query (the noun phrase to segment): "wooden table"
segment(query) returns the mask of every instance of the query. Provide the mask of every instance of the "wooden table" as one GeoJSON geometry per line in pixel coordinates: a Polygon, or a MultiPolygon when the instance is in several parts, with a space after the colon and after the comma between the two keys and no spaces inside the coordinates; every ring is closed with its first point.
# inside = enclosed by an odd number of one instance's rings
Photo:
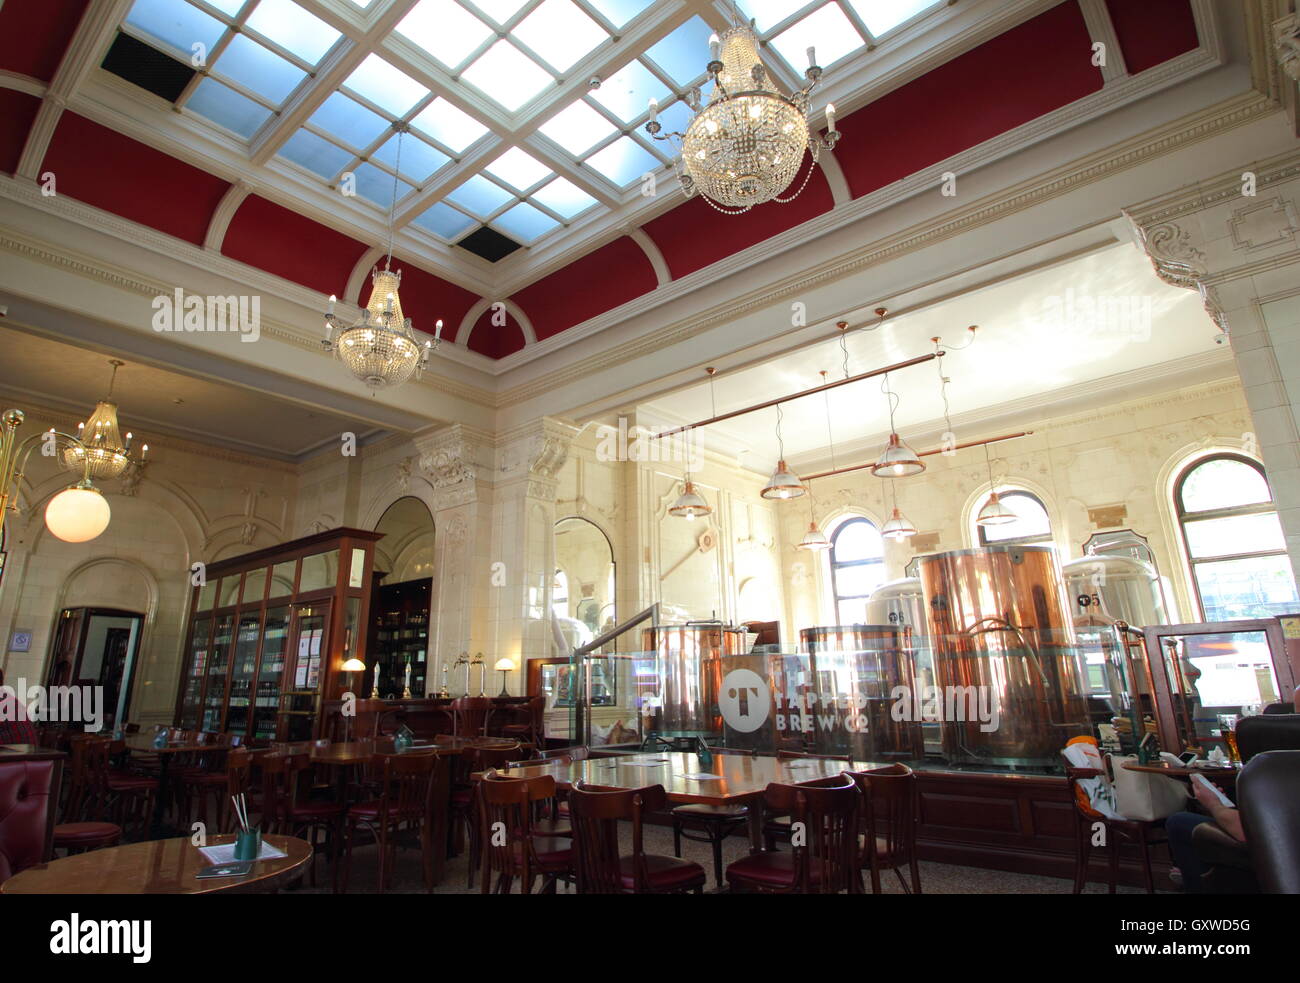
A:
{"type": "MultiPolygon", "coordinates": [[[[709,764],[701,764],[698,754],[687,752],[650,752],[611,758],[598,758],[566,763],[556,762],[499,770],[498,774],[507,778],[526,778],[551,774],[559,787],[570,789],[579,781],[590,786],[624,790],[662,784],[671,803],[695,803],[728,806],[753,804],[761,799],[768,783],[797,784],[834,777],[849,769],[862,770],[883,767],[880,763],[845,762],[816,759],[789,759],[723,754],[715,754],[709,764]],[[719,775],[717,779],[699,779],[686,776],[704,773],[719,775]]],[[[763,809],[751,808],[749,812],[749,830],[752,849],[762,849],[763,809]]]]}
{"type": "Polygon", "coordinates": [[[153,735],[133,734],[123,738],[123,743],[128,751],[158,756],[159,763],[158,786],[150,827],[150,836],[156,840],[165,837],[168,831],[163,822],[163,813],[166,797],[168,774],[172,758],[177,754],[209,752],[228,750],[227,746],[213,743],[181,742],[170,742],[160,747],[154,745],[153,735]]]}
{"type": "MultiPolygon", "coordinates": [[[[288,855],[282,858],[255,861],[249,874],[239,877],[197,879],[198,869],[212,864],[187,837],[153,840],[87,852],[25,869],[0,885],[0,894],[185,894],[244,893],[274,890],[308,862],[313,853],[311,845],[301,838],[266,834],[265,841],[288,855]]],[[[233,833],[209,838],[210,846],[233,842],[233,833]]]]}
{"type": "Polygon", "coordinates": [[[1203,775],[1208,779],[1235,779],[1240,769],[1231,766],[1219,767],[1200,767],[1176,766],[1163,762],[1152,762],[1145,764],[1134,761],[1126,761],[1121,763],[1126,770],[1144,773],[1156,774],[1177,778],[1189,778],[1197,773],[1203,775]]]}

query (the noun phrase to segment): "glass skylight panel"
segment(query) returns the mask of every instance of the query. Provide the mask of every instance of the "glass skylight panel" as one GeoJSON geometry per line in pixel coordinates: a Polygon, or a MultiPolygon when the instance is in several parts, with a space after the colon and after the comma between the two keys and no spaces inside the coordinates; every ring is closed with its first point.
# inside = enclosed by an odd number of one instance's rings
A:
{"type": "Polygon", "coordinates": [[[651,0],[589,0],[590,4],[616,27],[621,27],[639,14],[651,5],[651,0]]]}
{"type": "Polygon", "coordinates": [[[485,216],[511,200],[515,196],[481,175],[476,175],[447,194],[447,198],[477,215],[485,216]]]}
{"type": "MultiPolygon", "coordinates": [[[[809,5],[808,0],[739,0],[739,5],[743,12],[754,19],[758,32],[766,32],[809,5]]],[[[868,0],[874,4],[877,0],[868,0]]]]}
{"type": "Polygon", "coordinates": [[[229,16],[233,18],[241,11],[245,4],[245,0],[204,0],[208,5],[217,9],[229,16]]]}
{"type": "Polygon", "coordinates": [[[462,212],[442,202],[438,202],[412,220],[413,224],[447,240],[453,240],[472,225],[476,224],[474,219],[462,212]]]}
{"type": "Polygon", "coordinates": [[[221,126],[247,139],[251,137],[271,114],[270,110],[212,78],[203,78],[185,104],[187,108],[221,126]]]}
{"type": "Polygon", "coordinates": [[[539,128],[540,132],[574,155],[579,156],[603,139],[618,130],[611,122],[582,100],[578,100],[539,128]]]}
{"type": "Polygon", "coordinates": [[[570,0],[545,0],[512,30],[512,34],[557,70],[566,71],[610,36],[570,0]]]}
{"type": "Polygon", "coordinates": [[[427,89],[376,54],[370,54],[344,82],[345,86],[395,116],[401,117],[427,94],[427,89]]]}
{"type": "Polygon", "coordinates": [[[563,177],[558,177],[532,194],[530,198],[560,215],[567,220],[572,218],[597,202],[596,199],[563,177]]]}
{"type": "Polygon", "coordinates": [[[912,18],[921,12],[935,5],[935,0],[850,0],[850,5],[874,37],[878,37],[912,18]]]}
{"type": "MultiPolygon", "coordinates": [[[[400,172],[402,176],[421,183],[451,159],[446,155],[411,133],[402,136],[400,151],[400,172]]],[[[398,170],[398,134],[394,135],[370,156],[398,170]]]]}
{"type": "Polygon", "coordinates": [[[647,112],[649,99],[653,98],[662,104],[667,102],[672,92],[647,68],[639,61],[634,60],[603,81],[600,87],[590,94],[593,98],[625,122],[630,122],[647,112]]]}
{"type": "Polygon", "coordinates": [[[187,3],[178,3],[173,0],[136,0],[125,20],[127,24],[144,32],[187,55],[195,54],[193,45],[201,44],[205,52],[211,49],[221,37],[226,28],[221,22],[187,3]]]}
{"type": "Polygon", "coordinates": [[[705,73],[709,58],[709,38],[715,31],[698,16],[694,16],[647,50],[646,54],[680,86],[686,86],[705,73]]]}
{"type": "Polygon", "coordinates": [[[307,75],[291,63],[245,35],[240,34],[234,37],[221,54],[215,67],[217,73],[239,83],[278,107],[307,75]]]}
{"type": "Polygon", "coordinates": [[[685,134],[695,116],[695,114],[683,100],[677,100],[667,107],[659,110],[659,119],[662,129],[661,135],[668,133],[678,133],[685,134]]]}
{"type": "Polygon", "coordinates": [[[503,25],[525,5],[521,0],[470,0],[474,5],[485,13],[497,23],[503,25]]]}
{"type": "Polygon", "coordinates": [[[315,66],[340,37],[340,33],[290,0],[260,0],[246,22],[248,27],[261,34],[310,64],[315,66]]]}
{"type": "Polygon", "coordinates": [[[552,76],[505,39],[500,39],[467,68],[461,77],[511,112],[517,110],[553,82],[552,76]]]}
{"type": "Polygon", "coordinates": [[[454,152],[459,154],[486,133],[487,128],[446,100],[438,97],[411,121],[413,125],[454,152]]]}
{"type": "Polygon", "coordinates": [[[645,174],[653,171],[661,166],[661,161],[631,138],[624,136],[587,159],[586,163],[621,188],[638,180],[645,174]]]}
{"type": "Polygon", "coordinates": [[[421,0],[397,26],[396,30],[445,66],[455,68],[494,33],[487,25],[454,0],[421,0]]]}
{"type": "Polygon", "coordinates": [[[822,7],[796,23],[773,39],[772,44],[790,66],[802,75],[808,64],[806,49],[814,46],[818,66],[828,66],[863,46],[865,42],[837,4],[832,3],[822,7]]]}
{"type": "MultiPolygon", "coordinates": [[[[354,168],[357,195],[388,210],[393,200],[394,179],[391,174],[366,161],[354,168]]],[[[399,179],[397,183],[397,197],[399,201],[413,189],[411,185],[399,179]]]]}
{"type": "Polygon", "coordinates": [[[333,92],[321,105],[309,120],[312,124],[334,136],[360,151],[374,143],[391,124],[387,120],[340,92],[333,92]]]}
{"type": "Polygon", "coordinates": [[[331,179],[346,165],[353,159],[353,154],[315,134],[301,128],[286,141],[279,152],[280,156],[307,169],[327,179],[331,179]]]}
{"type": "Polygon", "coordinates": [[[539,162],[518,147],[513,147],[484,169],[493,176],[500,179],[520,191],[525,191],[550,176],[552,172],[549,167],[539,162]]]}
{"type": "Polygon", "coordinates": [[[559,225],[555,219],[526,202],[520,202],[492,220],[491,224],[513,237],[525,243],[530,242],[559,225]]]}

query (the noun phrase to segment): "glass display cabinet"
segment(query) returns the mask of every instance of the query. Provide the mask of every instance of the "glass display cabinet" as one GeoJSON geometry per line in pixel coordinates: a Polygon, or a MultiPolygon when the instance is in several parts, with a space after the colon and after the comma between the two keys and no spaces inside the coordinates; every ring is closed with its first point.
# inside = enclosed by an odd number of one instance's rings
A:
{"type": "Polygon", "coordinates": [[[302,740],[318,735],[322,701],[339,699],[347,681],[340,666],[362,648],[371,592],[374,542],[382,536],[370,531],[341,528],[207,565],[204,582],[193,590],[185,646],[186,658],[179,686],[175,722],[179,728],[226,732],[255,744],[278,740],[302,740]]]}
{"type": "Polygon", "coordinates": [[[377,687],[380,699],[401,698],[406,690],[407,669],[409,665],[410,697],[423,697],[426,691],[432,586],[431,577],[377,587],[371,607],[370,632],[366,651],[367,672],[359,685],[369,697],[377,687]],[[377,678],[374,671],[377,665],[379,670],[377,678]]]}

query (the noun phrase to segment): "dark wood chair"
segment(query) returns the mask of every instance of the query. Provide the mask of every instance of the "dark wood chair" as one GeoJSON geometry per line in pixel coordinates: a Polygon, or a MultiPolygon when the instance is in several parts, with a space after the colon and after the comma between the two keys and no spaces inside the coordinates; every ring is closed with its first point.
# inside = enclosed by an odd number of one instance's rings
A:
{"type": "Polygon", "coordinates": [[[445,761],[432,752],[411,752],[375,755],[374,761],[380,774],[382,790],[378,799],[353,805],[347,810],[347,831],[342,890],[347,893],[354,841],[358,827],[363,826],[371,832],[377,845],[379,858],[378,889],[381,894],[387,889],[396,857],[396,847],[401,833],[419,836],[424,882],[431,893],[434,885],[434,839],[436,831],[435,815],[437,807],[433,797],[435,771],[439,766],[446,767],[445,761]]]}
{"type": "Polygon", "coordinates": [[[461,773],[453,776],[450,803],[451,822],[453,827],[455,853],[464,850],[466,835],[469,842],[469,863],[467,887],[471,887],[479,865],[480,846],[477,814],[477,790],[469,775],[507,767],[510,761],[520,756],[520,744],[513,743],[496,747],[473,748],[456,760],[461,773]]]}
{"type": "Polygon", "coordinates": [[[544,741],[543,735],[545,704],[545,697],[537,696],[515,705],[498,709],[496,713],[501,715],[502,722],[499,731],[501,736],[531,743],[542,748],[544,741]]]}
{"type": "Polygon", "coordinates": [[[338,855],[343,826],[344,804],[332,801],[307,799],[301,795],[302,779],[309,779],[312,766],[309,753],[270,753],[259,756],[262,778],[262,828],[264,832],[296,836],[305,834],[314,851],[310,868],[311,885],[316,885],[316,856],[319,852],[318,834],[324,833],[332,870],[333,886],[337,891],[338,873],[338,855]]]}
{"type": "Polygon", "coordinates": [[[1133,842],[1138,848],[1142,865],[1144,883],[1147,893],[1154,893],[1154,882],[1150,857],[1150,846],[1168,842],[1163,832],[1163,821],[1145,821],[1110,818],[1091,808],[1086,792],[1078,784],[1081,780],[1098,777],[1107,778],[1104,772],[1096,769],[1066,768],[1075,821],[1076,860],[1073,893],[1082,893],[1088,878],[1088,869],[1095,824],[1102,823],[1109,850],[1108,893],[1116,894],[1119,866],[1121,841],[1133,842]]]}
{"type": "Polygon", "coordinates": [[[136,822],[142,834],[151,819],[154,798],[159,792],[158,780],[114,769],[110,764],[114,741],[110,737],[90,735],[73,741],[71,746],[74,780],[80,786],[74,790],[75,803],[66,816],[75,821],[111,821],[124,829],[136,822]]]}
{"type": "MultiPolygon", "coordinates": [[[[682,854],[682,839],[709,843],[712,849],[715,886],[721,888],[723,880],[722,845],[727,837],[746,828],[750,811],[747,805],[721,806],[700,803],[690,803],[674,807],[670,813],[673,827],[675,856],[680,858],[682,854]],[[693,831],[704,835],[692,835],[693,831]]],[[[715,755],[725,755],[757,757],[756,749],[739,749],[712,747],[708,751],[715,755]]]]}
{"type": "Polygon", "coordinates": [[[479,797],[480,841],[483,845],[481,893],[509,894],[515,878],[520,880],[522,893],[530,894],[535,878],[542,877],[542,893],[554,893],[558,879],[571,877],[573,866],[573,845],[571,837],[559,835],[535,820],[539,805],[555,800],[556,788],[554,778],[550,775],[524,779],[502,778],[494,770],[486,773],[478,787],[479,797]],[[495,888],[491,885],[493,873],[497,874],[495,888]]]}
{"type": "Polygon", "coordinates": [[[454,699],[451,705],[455,726],[454,735],[461,737],[475,737],[484,736],[487,718],[492,707],[492,699],[487,697],[472,697],[467,696],[454,699]]]}
{"type": "Polygon", "coordinates": [[[665,810],[667,799],[663,787],[659,785],[630,790],[599,790],[579,783],[569,795],[570,816],[573,826],[574,859],[578,893],[590,894],[703,893],[706,877],[704,869],[696,863],[644,852],[643,823],[646,816],[665,810]],[[631,823],[631,853],[623,854],[619,841],[620,822],[631,823]]]}
{"type": "Polygon", "coordinates": [[[119,824],[94,818],[103,814],[107,808],[107,791],[97,780],[93,781],[89,758],[90,741],[84,738],[71,742],[71,759],[69,769],[69,792],[63,809],[62,822],[53,827],[53,848],[64,850],[66,856],[114,845],[122,838],[123,830],[119,824]]]}
{"type": "Polygon", "coordinates": [[[921,885],[916,850],[916,838],[919,821],[919,795],[916,775],[907,765],[894,764],[864,772],[849,772],[862,794],[861,823],[861,868],[870,870],[873,894],[881,894],[880,871],[892,869],[906,893],[921,894],[921,885]],[[904,879],[903,867],[909,868],[911,884],[904,879]]]}
{"type": "MultiPolygon", "coordinates": [[[[764,820],[763,833],[765,849],[774,852],[778,841],[790,842],[790,818],[786,815],[774,813],[768,808],[764,820]]],[[[777,761],[785,761],[803,759],[826,760],[846,763],[851,763],[851,754],[835,755],[815,754],[800,750],[782,749],[777,752],[777,761]]]]}
{"type": "Polygon", "coordinates": [[[809,785],[769,784],[763,800],[770,811],[791,816],[791,832],[802,827],[806,835],[791,837],[792,850],[789,854],[767,851],[752,854],[730,864],[726,871],[727,884],[735,892],[818,894],[860,893],[858,832],[861,795],[855,782],[847,775],[809,785]]]}

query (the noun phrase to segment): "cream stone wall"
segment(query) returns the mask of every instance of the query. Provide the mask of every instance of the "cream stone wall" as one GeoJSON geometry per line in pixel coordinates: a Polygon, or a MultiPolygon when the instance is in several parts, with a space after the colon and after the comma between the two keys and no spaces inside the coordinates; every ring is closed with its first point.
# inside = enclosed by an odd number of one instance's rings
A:
{"type": "MultiPolygon", "coordinates": [[[[0,591],[0,630],[6,643],[16,628],[34,632],[29,653],[7,652],[0,658],[8,682],[24,678],[31,684],[43,681],[57,615],[64,608],[86,606],[118,608],[145,615],[130,712],[131,719],[147,723],[172,720],[190,591],[190,572],[193,562],[207,563],[285,541],[296,488],[295,468],[286,464],[178,440],[150,436],[149,462],[142,481],[107,481],[102,488],[113,514],[106,532],[87,544],[67,544],[50,535],[42,518],[49,498],[73,479],[34,452],[20,496],[21,514],[9,514],[5,524],[7,563],[0,591]]],[[[75,432],[76,420],[31,405],[29,400],[3,397],[4,404],[22,406],[28,415],[20,437],[53,427],[75,432]]]]}
{"type": "MultiPolygon", "coordinates": [[[[1031,429],[1032,435],[989,446],[995,480],[1001,489],[1022,488],[1040,497],[1050,514],[1054,541],[1062,560],[1080,556],[1087,537],[1106,528],[1131,528],[1148,539],[1160,569],[1172,588],[1173,615],[1183,620],[1198,620],[1172,504],[1172,482],[1191,459],[1219,449],[1253,456],[1250,415],[1240,383],[1232,379],[1120,403],[1100,410],[1018,421],[1010,430],[1031,429]],[[1117,526],[1098,526],[1089,520],[1089,509],[1122,505],[1127,513],[1117,526]]],[[[928,542],[918,551],[913,540],[885,543],[888,579],[899,578],[915,554],[977,546],[972,518],[989,490],[983,451],[972,447],[949,456],[929,456],[925,473],[897,480],[898,505],[928,542]]],[[[815,482],[817,524],[829,537],[845,518],[862,514],[878,525],[891,514],[883,498],[887,481],[856,472],[815,482]]],[[[782,550],[789,595],[789,616],[792,628],[834,623],[829,576],[829,554],[782,550]]],[[[781,531],[785,544],[797,544],[807,527],[807,512],[796,505],[782,515],[781,531]]],[[[995,434],[959,432],[958,442],[995,434]]]]}

